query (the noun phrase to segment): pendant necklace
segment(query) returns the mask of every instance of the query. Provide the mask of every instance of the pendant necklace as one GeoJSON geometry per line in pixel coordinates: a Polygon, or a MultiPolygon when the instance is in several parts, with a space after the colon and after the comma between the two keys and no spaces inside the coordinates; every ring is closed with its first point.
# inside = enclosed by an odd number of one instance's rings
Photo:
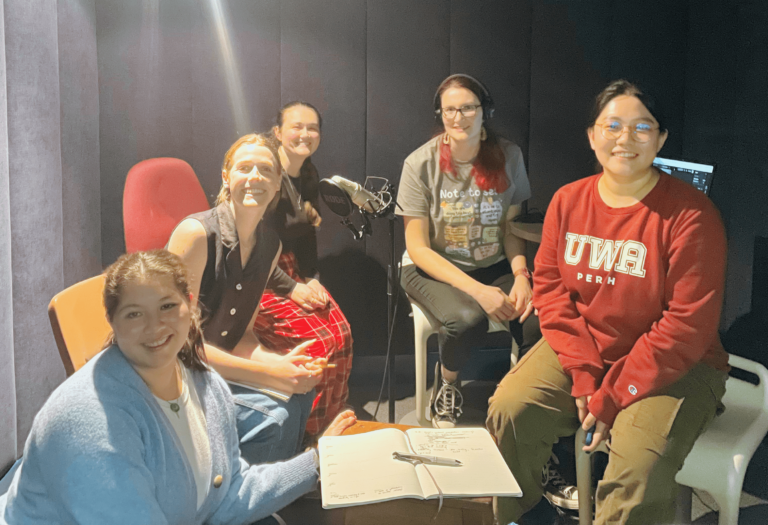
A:
{"type": "MultiPolygon", "coordinates": [[[[182,380],[181,394],[177,400],[167,401],[172,412],[176,414],[179,419],[180,415],[179,413],[180,409],[180,405],[177,401],[180,399],[183,394],[183,380],[182,380]]],[[[176,372],[177,380],[180,379],[180,374],[178,362],[177,361],[175,370],[176,372]]]]}

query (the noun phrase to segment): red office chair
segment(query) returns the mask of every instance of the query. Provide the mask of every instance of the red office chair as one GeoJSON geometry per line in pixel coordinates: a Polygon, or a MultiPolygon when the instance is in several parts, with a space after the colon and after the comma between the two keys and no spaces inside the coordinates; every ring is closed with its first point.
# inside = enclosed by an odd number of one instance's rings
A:
{"type": "Polygon", "coordinates": [[[165,246],[174,228],[182,219],[191,214],[209,209],[209,204],[197,177],[192,168],[187,162],[174,158],[155,158],[142,161],[132,167],[127,176],[123,198],[123,215],[126,249],[127,253],[161,248],[165,246]]]}

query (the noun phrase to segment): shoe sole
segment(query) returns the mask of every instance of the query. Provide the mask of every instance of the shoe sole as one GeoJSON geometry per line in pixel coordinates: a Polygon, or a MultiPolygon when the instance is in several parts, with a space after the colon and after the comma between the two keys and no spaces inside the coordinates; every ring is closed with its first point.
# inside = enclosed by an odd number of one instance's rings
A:
{"type": "Polygon", "coordinates": [[[549,493],[545,492],[544,496],[552,505],[569,510],[578,510],[579,507],[578,500],[565,499],[549,493]]]}
{"type": "Polygon", "coordinates": [[[449,429],[456,428],[457,424],[449,421],[440,421],[433,418],[432,420],[432,424],[433,428],[438,429],[449,429]]]}

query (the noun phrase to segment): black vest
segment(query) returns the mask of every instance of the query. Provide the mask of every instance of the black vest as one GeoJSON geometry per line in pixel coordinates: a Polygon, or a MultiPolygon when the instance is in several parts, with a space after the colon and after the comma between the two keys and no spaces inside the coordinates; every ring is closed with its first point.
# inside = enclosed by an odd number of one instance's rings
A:
{"type": "Polygon", "coordinates": [[[258,306],[270,274],[271,266],[280,249],[280,241],[276,233],[260,222],[255,233],[257,240],[244,269],[241,265],[240,247],[232,212],[228,204],[224,203],[211,210],[191,215],[187,218],[198,220],[207,232],[208,256],[201,283],[198,301],[201,309],[203,330],[206,341],[224,350],[232,351],[250,326],[250,322],[258,306]]]}

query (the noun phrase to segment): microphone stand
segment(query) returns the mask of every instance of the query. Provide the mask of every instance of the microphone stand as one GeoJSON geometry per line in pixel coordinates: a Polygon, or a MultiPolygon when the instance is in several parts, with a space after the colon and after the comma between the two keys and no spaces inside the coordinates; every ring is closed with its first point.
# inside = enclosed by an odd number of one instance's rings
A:
{"type": "MultiPolygon", "coordinates": [[[[393,375],[395,364],[395,353],[391,350],[397,302],[399,294],[399,283],[397,279],[397,260],[395,250],[395,225],[398,216],[394,213],[395,206],[399,206],[393,196],[387,204],[376,212],[368,212],[368,201],[358,208],[365,224],[358,230],[346,216],[341,222],[350,229],[355,240],[360,240],[365,236],[370,236],[372,232],[370,218],[377,218],[386,217],[389,222],[389,261],[387,271],[387,307],[388,311],[387,330],[387,361],[385,367],[387,374],[388,398],[388,417],[389,423],[395,423],[395,400],[393,380],[393,375]]],[[[387,180],[378,194],[392,195],[393,189],[387,180]]]]}

